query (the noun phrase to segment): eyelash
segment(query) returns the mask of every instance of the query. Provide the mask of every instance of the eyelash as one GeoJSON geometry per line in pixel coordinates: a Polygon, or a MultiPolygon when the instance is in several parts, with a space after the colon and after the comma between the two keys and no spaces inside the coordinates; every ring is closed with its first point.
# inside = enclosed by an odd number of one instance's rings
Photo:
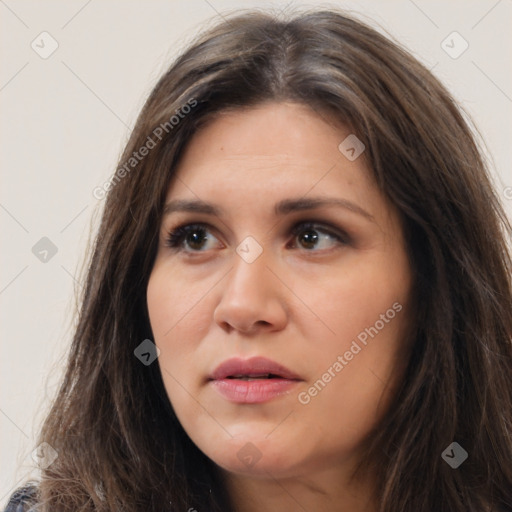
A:
{"type": "MultiPolygon", "coordinates": [[[[182,251],[196,253],[206,252],[207,251],[197,250],[186,251],[183,247],[184,238],[189,234],[195,231],[208,231],[212,228],[206,223],[192,223],[178,226],[167,234],[165,241],[165,246],[178,251],[182,251]]],[[[328,235],[341,245],[347,245],[351,242],[349,236],[343,232],[337,233],[328,225],[321,223],[310,221],[305,221],[294,225],[290,232],[295,237],[303,231],[311,230],[321,232],[328,235]]],[[[325,252],[319,251],[304,249],[307,252],[325,252]]]]}

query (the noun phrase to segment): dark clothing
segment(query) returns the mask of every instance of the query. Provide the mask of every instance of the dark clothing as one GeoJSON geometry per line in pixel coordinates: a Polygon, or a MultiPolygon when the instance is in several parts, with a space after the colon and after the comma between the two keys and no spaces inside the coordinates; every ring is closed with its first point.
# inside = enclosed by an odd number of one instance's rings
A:
{"type": "Polygon", "coordinates": [[[16,490],[11,497],[4,512],[37,512],[37,488],[32,485],[27,485],[16,490]]]}

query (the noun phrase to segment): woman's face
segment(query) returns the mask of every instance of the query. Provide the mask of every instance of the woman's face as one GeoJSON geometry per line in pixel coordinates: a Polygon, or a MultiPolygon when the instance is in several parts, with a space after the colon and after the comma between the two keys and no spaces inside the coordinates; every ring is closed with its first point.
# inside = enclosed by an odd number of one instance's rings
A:
{"type": "Polygon", "coordinates": [[[404,342],[412,277],[398,215],[379,191],[364,164],[364,155],[354,159],[359,148],[348,141],[338,148],[351,132],[328,123],[304,106],[288,103],[268,103],[249,110],[226,114],[205,126],[191,140],[179,164],[168,191],[166,213],[161,223],[159,247],[146,294],[154,340],[160,351],[158,360],[167,394],[181,424],[192,440],[210,459],[229,472],[281,476],[304,475],[312,471],[341,469],[357,460],[362,441],[381,418],[402,375],[396,368],[406,357],[404,342]],[[193,223],[190,228],[168,241],[170,232],[193,223]]]}

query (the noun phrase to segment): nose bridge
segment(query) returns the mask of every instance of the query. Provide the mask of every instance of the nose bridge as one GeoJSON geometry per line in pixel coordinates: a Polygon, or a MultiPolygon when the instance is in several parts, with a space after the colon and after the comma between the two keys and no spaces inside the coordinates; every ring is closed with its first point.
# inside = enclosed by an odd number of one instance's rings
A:
{"type": "Polygon", "coordinates": [[[286,316],[283,306],[279,283],[267,267],[272,267],[270,251],[259,249],[259,255],[255,252],[257,248],[253,241],[245,239],[238,246],[234,255],[232,268],[226,276],[219,301],[214,314],[215,321],[220,324],[228,324],[235,329],[248,332],[255,323],[272,324],[276,327],[282,325],[286,316]]]}
{"type": "Polygon", "coordinates": [[[247,237],[237,246],[233,261],[233,266],[227,277],[229,292],[236,295],[241,294],[239,300],[250,293],[253,298],[258,294],[264,292],[268,284],[269,271],[267,268],[271,254],[266,250],[251,237],[247,237]]]}

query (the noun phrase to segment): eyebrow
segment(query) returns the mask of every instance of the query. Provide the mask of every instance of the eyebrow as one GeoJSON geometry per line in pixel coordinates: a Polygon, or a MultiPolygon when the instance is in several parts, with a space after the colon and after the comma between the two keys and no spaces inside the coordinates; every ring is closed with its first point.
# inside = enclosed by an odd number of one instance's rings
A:
{"type": "MultiPolygon", "coordinates": [[[[375,222],[374,217],[361,207],[345,199],[330,197],[311,197],[309,198],[292,198],[279,201],[274,208],[274,214],[277,216],[282,216],[292,212],[316,209],[324,207],[334,206],[346,209],[362,216],[371,222],[375,222]]],[[[207,214],[221,217],[224,212],[222,208],[213,204],[200,200],[181,200],[171,200],[165,205],[164,212],[165,216],[169,215],[174,212],[182,211],[207,214]]]]}

